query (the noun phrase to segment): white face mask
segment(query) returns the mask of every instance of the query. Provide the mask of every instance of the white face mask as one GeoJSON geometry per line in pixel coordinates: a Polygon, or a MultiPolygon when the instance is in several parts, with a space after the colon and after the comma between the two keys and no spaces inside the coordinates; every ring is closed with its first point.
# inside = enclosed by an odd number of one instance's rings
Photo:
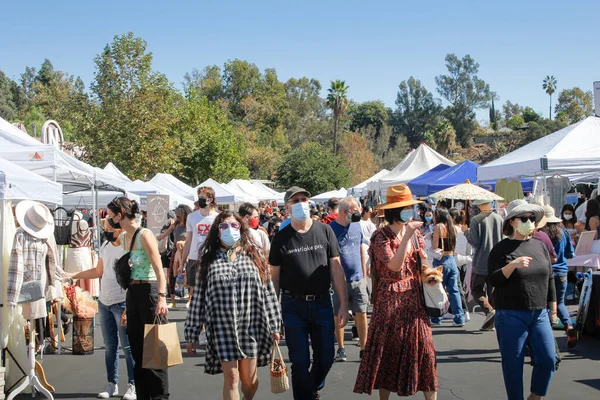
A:
{"type": "Polygon", "coordinates": [[[572,219],[573,217],[573,215],[571,214],[564,214],[563,217],[566,221],[568,221],[572,219]]]}

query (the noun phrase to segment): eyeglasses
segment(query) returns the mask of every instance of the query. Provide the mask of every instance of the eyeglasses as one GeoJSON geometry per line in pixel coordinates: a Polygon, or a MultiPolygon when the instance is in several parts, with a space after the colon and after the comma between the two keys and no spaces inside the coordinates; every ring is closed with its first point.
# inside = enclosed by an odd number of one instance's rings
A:
{"type": "Polygon", "coordinates": [[[292,204],[296,204],[300,202],[307,202],[308,200],[308,198],[306,197],[298,197],[294,199],[290,199],[288,202],[292,204]]]}
{"type": "Polygon", "coordinates": [[[227,222],[223,222],[219,224],[219,230],[223,231],[228,229],[230,226],[235,229],[240,229],[240,224],[237,222],[233,222],[229,223],[227,222]]]}
{"type": "Polygon", "coordinates": [[[525,223],[528,221],[532,222],[536,222],[536,218],[535,215],[529,215],[531,216],[526,216],[514,217],[518,219],[523,223],[525,223]]]}

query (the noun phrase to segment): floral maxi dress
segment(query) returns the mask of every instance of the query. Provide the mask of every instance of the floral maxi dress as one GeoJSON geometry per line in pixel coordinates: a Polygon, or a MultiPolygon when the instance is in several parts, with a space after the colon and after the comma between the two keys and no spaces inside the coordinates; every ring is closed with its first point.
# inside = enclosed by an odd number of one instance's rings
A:
{"type": "MultiPolygon", "coordinates": [[[[369,250],[372,267],[376,269],[377,283],[373,290],[376,294],[366,347],[360,365],[354,392],[372,394],[373,389],[381,389],[396,393],[401,396],[410,396],[419,391],[429,392],[438,390],[436,359],[435,349],[429,324],[429,319],[421,299],[420,271],[417,270],[416,252],[410,243],[404,265],[400,271],[394,272],[387,267],[400,245],[400,240],[388,226],[374,232],[369,250]]],[[[420,247],[424,249],[424,240],[417,234],[420,247]]]]}

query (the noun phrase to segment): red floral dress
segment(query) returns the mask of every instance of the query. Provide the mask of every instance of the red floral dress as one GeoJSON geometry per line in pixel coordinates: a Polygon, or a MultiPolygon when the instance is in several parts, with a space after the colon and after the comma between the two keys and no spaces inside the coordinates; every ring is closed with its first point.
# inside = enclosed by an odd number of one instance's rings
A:
{"type": "MultiPolygon", "coordinates": [[[[435,349],[429,324],[429,319],[421,299],[420,273],[417,269],[414,247],[410,245],[404,265],[400,271],[394,272],[387,267],[400,245],[400,240],[388,226],[374,232],[369,250],[372,268],[376,268],[377,282],[373,289],[376,294],[366,347],[360,365],[354,392],[372,394],[373,389],[382,389],[396,393],[401,396],[410,396],[419,391],[429,392],[438,390],[437,370],[435,349]]],[[[416,234],[421,248],[424,248],[424,241],[420,234],[416,234]]]]}

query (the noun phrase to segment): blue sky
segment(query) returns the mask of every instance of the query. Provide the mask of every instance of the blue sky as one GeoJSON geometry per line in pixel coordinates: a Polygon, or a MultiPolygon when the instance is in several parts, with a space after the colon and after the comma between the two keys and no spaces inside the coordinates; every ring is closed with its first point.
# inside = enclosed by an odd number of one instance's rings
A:
{"type": "MultiPolygon", "coordinates": [[[[597,47],[600,36],[600,1],[474,1],[311,1],[148,1],[106,1],[6,2],[2,6],[3,22],[0,27],[0,69],[15,80],[27,65],[38,67],[48,57],[57,68],[82,77],[87,86],[93,80],[94,58],[115,35],[131,31],[146,40],[154,56],[153,68],[162,72],[179,87],[185,73],[212,64],[222,65],[226,60],[237,58],[255,63],[262,69],[273,66],[282,80],[304,76],[318,78],[325,88],[331,79],[344,79],[350,87],[349,96],[359,102],[378,99],[393,107],[399,82],[412,76],[421,80],[429,90],[435,93],[435,76],[446,72],[444,58],[447,53],[469,54],[481,65],[479,74],[500,97],[500,104],[507,100],[531,107],[548,116],[548,97],[540,86],[545,75],[556,75],[559,89],[577,86],[591,91],[593,80],[600,80],[600,52],[597,47]]],[[[477,116],[487,119],[487,112],[481,111],[477,116]]]]}

